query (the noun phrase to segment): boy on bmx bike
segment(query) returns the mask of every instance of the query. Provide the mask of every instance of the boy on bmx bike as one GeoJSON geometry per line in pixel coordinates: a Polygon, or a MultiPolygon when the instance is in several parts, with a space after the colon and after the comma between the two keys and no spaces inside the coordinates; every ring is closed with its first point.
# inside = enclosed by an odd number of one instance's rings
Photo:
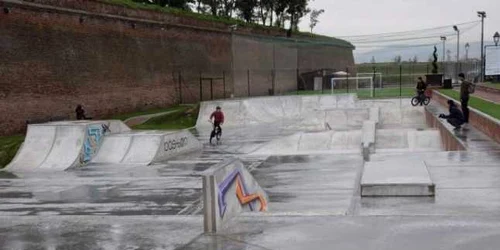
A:
{"type": "Polygon", "coordinates": [[[217,140],[217,142],[219,142],[222,134],[221,124],[222,126],[224,122],[224,114],[221,110],[221,106],[217,106],[215,111],[211,114],[209,122],[210,121],[213,125],[213,129],[210,136],[210,144],[212,144],[212,140],[215,136],[217,140]]]}

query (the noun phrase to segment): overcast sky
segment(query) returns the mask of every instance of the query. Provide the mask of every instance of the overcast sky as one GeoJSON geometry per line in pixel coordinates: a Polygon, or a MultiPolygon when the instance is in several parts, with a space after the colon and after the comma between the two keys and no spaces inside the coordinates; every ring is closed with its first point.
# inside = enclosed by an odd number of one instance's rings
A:
{"type": "MultiPolygon", "coordinates": [[[[311,0],[309,7],[313,9],[324,9],[325,13],[320,18],[320,22],[313,32],[331,36],[347,36],[393,32],[429,28],[478,20],[476,11],[483,10],[487,12],[487,18],[485,22],[485,40],[491,40],[495,31],[500,31],[500,0],[311,0]]],[[[480,39],[480,26],[476,27],[460,40],[472,42],[480,39]]],[[[300,22],[300,30],[309,30],[309,15],[300,22]]]]}

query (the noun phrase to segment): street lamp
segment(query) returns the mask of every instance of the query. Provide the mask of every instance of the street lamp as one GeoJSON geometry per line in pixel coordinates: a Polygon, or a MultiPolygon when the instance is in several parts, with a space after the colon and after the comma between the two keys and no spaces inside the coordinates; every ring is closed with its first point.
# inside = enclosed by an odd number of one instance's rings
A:
{"type": "Polygon", "coordinates": [[[466,55],[465,56],[465,60],[468,61],[468,53],[470,46],[471,45],[467,42],[465,45],[466,55]]]}
{"type": "Polygon", "coordinates": [[[500,40],[500,34],[497,32],[496,32],[493,37],[495,45],[496,46],[498,46],[498,44],[500,40]]]}
{"type": "Polygon", "coordinates": [[[481,81],[484,81],[484,74],[485,66],[484,57],[485,59],[484,50],[484,20],[486,17],[486,12],[484,11],[478,11],[477,14],[479,15],[477,16],[481,18],[481,81]]]}
{"type": "Polygon", "coordinates": [[[460,38],[460,31],[456,25],[454,25],[453,28],[457,33],[457,58],[456,73],[454,74],[458,74],[461,69],[459,69],[459,64],[460,66],[459,59],[459,54],[460,38]]]}

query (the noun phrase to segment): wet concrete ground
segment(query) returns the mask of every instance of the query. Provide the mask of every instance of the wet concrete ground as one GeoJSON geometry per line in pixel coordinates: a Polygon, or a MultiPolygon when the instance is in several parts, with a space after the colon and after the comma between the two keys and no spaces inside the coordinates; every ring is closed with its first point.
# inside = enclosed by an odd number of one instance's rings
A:
{"type": "Polygon", "coordinates": [[[255,156],[247,155],[271,140],[292,134],[296,131],[271,127],[257,127],[242,129],[225,129],[223,136],[223,144],[216,146],[207,145],[207,131],[194,132],[205,143],[203,152],[182,156],[163,164],[154,166],[90,165],[80,169],[57,173],[11,174],[3,172],[0,176],[0,249],[278,249],[497,249],[500,242],[500,151],[395,153],[385,152],[371,155],[370,161],[421,159],[425,162],[436,185],[436,197],[408,198],[360,198],[359,193],[359,181],[363,167],[362,155],[356,154],[281,156],[255,156]],[[217,235],[203,235],[200,173],[226,157],[240,157],[270,197],[269,212],[262,214],[244,214],[231,225],[230,230],[217,235]]]}

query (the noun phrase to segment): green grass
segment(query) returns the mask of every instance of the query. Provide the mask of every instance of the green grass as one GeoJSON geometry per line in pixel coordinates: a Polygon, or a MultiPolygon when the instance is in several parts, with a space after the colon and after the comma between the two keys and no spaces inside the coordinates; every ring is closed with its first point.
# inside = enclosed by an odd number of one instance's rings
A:
{"type": "Polygon", "coordinates": [[[183,106],[171,113],[164,115],[152,118],[145,123],[134,127],[134,129],[153,130],[174,130],[190,128],[195,126],[199,110],[199,106],[193,107],[187,106],[183,106]]]}
{"type": "Polygon", "coordinates": [[[123,121],[133,117],[145,115],[160,113],[165,112],[181,110],[182,109],[186,107],[179,106],[175,106],[177,107],[163,108],[157,108],[141,111],[134,112],[130,113],[120,114],[112,116],[110,119],[118,120],[122,120],[123,121]]]}
{"type": "Polygon", "coordinates": [[[24,140],[24,136],[20,135],[15,135],[17,136],[1,136],[0,139],[0,168],[4,168],[13,159],[24,140]]]}
{"type": "MultiPolygon", "coordinates": [[[[497,119],[500,119],[500,105],[495,103],[484,100],[483,99],[471,96],[469,102],[469,106],[474,108],[493,117],[497,119]]],[[[443,89],[438,91],[442,92],[441,93],[456,100],[458,103],[460,99],[458,91],[448,89],[446,90],[443,89]]]]}
{"type": "MultiPolygon", "coordinates": [[[[354,91],[356,90],[339,89],[334,91],[335,94],[356,93],[360,99],[386,98],[392,98],[407,97],[411,97],[415,96],[415,89],[411,87],[402,87],[400,95],[400,88],[391,88],[375,89],[374,96],[375,97],[371,97],[371,91],[365,89],[354,91]]],[[[325,90],[322,94],[322,91],[317,91],[307,90],[305,91],[291,92],[288,94],[293,95],[330,95],[332,90],[325,90]]]]}

